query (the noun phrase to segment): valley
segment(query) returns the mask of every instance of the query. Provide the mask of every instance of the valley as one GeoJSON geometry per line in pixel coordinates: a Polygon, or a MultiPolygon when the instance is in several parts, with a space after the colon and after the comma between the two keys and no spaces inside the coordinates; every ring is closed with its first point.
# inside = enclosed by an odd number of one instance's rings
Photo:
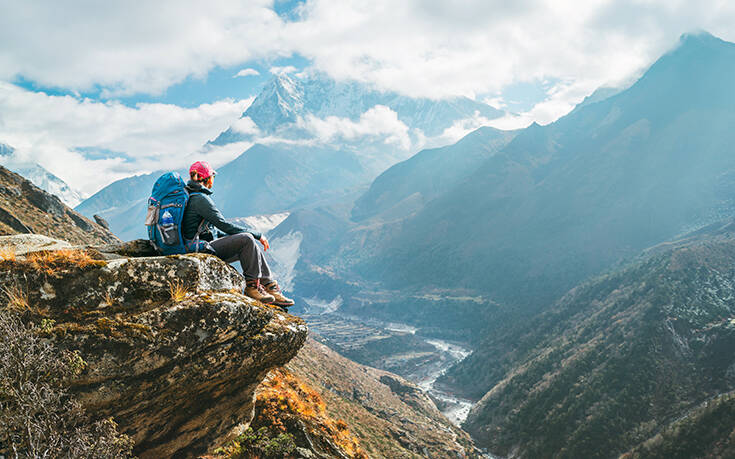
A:
{"type": "Polygon", "coordinates": [[[437,379],[450,367],[460,362],[470,354],[465,344],[453,343],[416,334],[416,329],[405,324],[387,323],[374,320],[365,321],[353,316],[346,316],[336,313],[314,315],[308,314],[302,315],[317,340],[350,359],[359,363],[395,373],[416,384],[431,397],[441,412],[456,425],[460,426],[468,414],[473,402],[456,396],[435,386],[437,379]]]}

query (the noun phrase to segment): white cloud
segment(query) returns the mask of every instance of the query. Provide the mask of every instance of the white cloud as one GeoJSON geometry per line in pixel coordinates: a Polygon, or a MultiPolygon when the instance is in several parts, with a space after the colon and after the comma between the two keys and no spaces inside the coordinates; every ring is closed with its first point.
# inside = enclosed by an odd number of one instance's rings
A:
{"type": "Polygon", "coordinates": [[[230,143],[225,145],[207,145],[193,154],[186,157],[185,161],[181,162],[181,166],[187,166],[196,160],[206,160],[216,168],[221,166],[234,159],[253,146],[254,142],[243,141],[230,143]]]}
{"type": "Polygon", "coordinates": [[[520,81],[542,81],[548,78],[579,83],[592,88],[605,84],[615,86],[650,64],[653,60],[675,44],[679,34],[696,29],[706,29],[726,39],[735,40],[735,3],[712,0],[689,2],[682,0],[593,0],[586,2],[573,1],[525,0],[506,2],[498,0],[462,0],[458,2],[442,2],[377,0],[367,3],[356,0],[311,0],[303,8],[303,21],[286,25],[286,35],[294,48],[314,61],[317,67],[335,77],[356,79],[413,96],[439,97],[457,94],[473,95],[498,93],[508,84],[520,81]]]}
{"type": "Polygon", "coordinates": [[[241,70],[237,73],[237,74],[233,76],[233,78],[251,76],[256,76],[261,75],[259,71],[253,68],[245,68],[241,70]]]}
{"type": "Polygon", "coordinates": [[[509,113],[502,117],[486,121],[484,125],[506,130],[515,129],[526,127],[534,122],[544,125],[552,122],[569,112],[588,95],[597,89],[594,82],[582,80],[583,81],[571,81],[558,83],[549,89],[546,99],[532,107],[529,111],[518,114],[509,113]]]}
{"type": "Polygon", "coordinates": [[[234,122],[231,127],[234,131],[241,134],[250,135],[254,136],[259,134],[260,132],[255,122],[249,117],[243,117],[234,122]]]}
{"type": "Polygon", "coordinates": [[[431,147],[436,146],[452,144],[456,142],[471,132],[483,126],[491,126],[496,119],[491,119],[481,116],[479,112],[476,112],[472,117],[455,121],[452,126],[445,129],[440,135],[435,138],[427,139],[428,144],[426,145],[431,147]]]}
{"type": "MultiPolygon", "coordinates": [[[[225,129],[237,119],[253,99],[239,101],[225,100],[190,108],[164,104],[140,104],[134,108],[113,102],[103,103],[66,96],[54,96],[27,91],[7,83],[0,83],[0,140],[17,149],[19,157],[37,162],[78,189],[90,193],[118,178],[159,169],[182,167],[200,152],[202,145],[225,129]],[[83,147],[108,150],[125,154],[110,154],[106,159],[90,159],[76,149],[83,147]]],[[[234,157],[225,158],[221,151],[208,153],[219,159],[219,164],[234,157]]]]}
{"type": "Polygon", "coordinates": [[[368,139],[377,140],[386,144],[394,145],[404,150],[411,148],[411,141],[408,127],[398,119],[397,113],[387,106],[377,105],[363,113],[357,121],[346,118],[331,116],[321,118],[311,115],[304,120],[300,120],[301,127],[305,129],[321,141],[326,143],[338,140],[343,140],[349,142],[368,139]]]}
{"type": "Polygon", "coordinates": [[[292,73],[297,71],[298,69],[296,67],[292,66],[288,65],[290,66],[274,66],[269,69],[270,73],[274,75],[282,75],[292,73]]]}
{"type": "Polygon", "coordinates": [[[507,104],[502,95],[499,94],[493,97],[486,97],[483,102],[497,109],[502,110],[507,108],[507,104]]]}
{"type": "MultiPolygon", "coordinates": [[[[680,33],[701,29],[735,42],[735,3],[721,0],[592,0],[585,2],[570,0],[463,0],[447,2],[371,0],[306,0],[293,21],[284,20],[272,10],[273,0],[233,1],[163,0],[155,2],[18,2],[0,0],[0,139],[88,193],[111,180],[137,172],[185,164],[193,154],[204,154],[221,163],[236,153],[232,149],[200,146],[234,122],[238,132],[255,133],[248,120],[237,120],[247,101],[219,101],[189,109],[163,104],[141,104],[133,109],[114,102],[101,103],[74,97],[59,97],[25,91],[4,82],[22,76],[41,85],[79,91],[100,88],[105,98],[138,92],[156,94],[189,76],[203,77],[216,66],[227,68],[260,59],[268,62],[297,53],[311,60],[314,68],[338,79],[352,79],[411,96],[438,98],[451,95],[488,96],[494,104],[502,104],[502,89],[513,82],[560,81],[548,93],[546,99],[527,112],[494,120],[464,119],[443,134],[452,139],[479,123],[506,128],[553,121],[600,85],[619,86],[675,44],[680,33]],[[89,159],[76,150],[80,146],[124,152],[104,159],[89,159]]],[[[374,107],[356,121],[343,118],[310,118],[301,122],[323,141],[386,137],[387,142],[409,150],[428,140],[407,129],[388,108],[374,107]]],[[[236,76],[254,75],[254,69],[245,66],[236,76]]],[[[292,67],[271,67],[270,72],[294,72],[292,67]]]]}
{"type": "Polygon", "coordinates": [[[204,2],[196,0],[164,0],[153,2],[132,2],[121,0],[98,2],[14,2],[10,0],[0,0],[0,74],[0,78],[9,81],[19,75],[46,86],[82,90],[102,86],[110,96],[137,92],[158,93],[188,76],[203,77],[215,66],[228,67],[255,58],[271,58],[289,53],[280,37],[284,22],[271,8],[273,0],[250,0],[246,2],[215,0],[204,2]]]}
{"type": "Polygon", "coordinates": [[[339,79],[355,79],[408,95],[432,97],[495,94],[511,82],[552,79],[590,82],[588,86],[614,85],[643,68],[675,43],[679,34],[701,28],[729,40],[735,40],[735,3],[721,0],[614,0],[519,0],[511,3],[498,0],[461,0],[454,2],[407,0],[399,2],[388,0],[308,0],[298,8],[297,21],[285,21],[272,10],[273,0],[234,1],[163,0],[155,2],[132,2],[117,0],[96,3],[24,2],[3,1],[0,19],[0,78],[8,81],[20,75],[47,86],[79,90],[102,87],[109,96],[139,91],[155,94],[190,75],[202,77],[215,66],[228,67],[256,59],[270,60],[297,52],[313,60],[315,67],[339,79]]]}

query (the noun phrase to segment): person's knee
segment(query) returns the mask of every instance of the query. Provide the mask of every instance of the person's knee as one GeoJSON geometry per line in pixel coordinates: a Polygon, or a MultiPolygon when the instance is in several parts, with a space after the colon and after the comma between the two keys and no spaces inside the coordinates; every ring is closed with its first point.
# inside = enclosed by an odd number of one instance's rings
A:
{"type": "Polygon", "coordinates": [[[241,233],[234,235],[234,236],[242,246],[250,246],[255,245],[255,239],[252,234],[248,233],[241,233]]]}

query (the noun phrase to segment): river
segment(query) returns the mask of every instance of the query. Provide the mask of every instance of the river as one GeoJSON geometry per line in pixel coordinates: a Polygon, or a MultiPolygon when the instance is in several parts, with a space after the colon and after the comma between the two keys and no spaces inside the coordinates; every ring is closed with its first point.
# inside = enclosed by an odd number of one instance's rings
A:
{"type": "Polygon", "coordinates": [[[363,362],[398,374],[416,384],[432,398],[441,412],[453,423],[458,426],[464,421],[473,405],[472,401],[458,397],[436,387],[436,380],[453,365],[467,357],[472,352],[460,344],[423,336],[416,334],[416,328],[406,324],[385,322],[331,312],[304,316],[310,327],[317,333],[340,348],[370,346],[371,337],[385,338],[386,334],[405,335],[412,335],[423,343],[421,352],[408,349],[394,349],[384,355],[384,360],[382,365],[371,362],[363,362]],[[415,361],[421,361],[421,365],[416,365],[415,361]],[[428,353],[426,348],[434,349],[428,353]]]}
{"type": "Polygon", "coordinates": [[[458,345],[449,343],[445,341],[436,339],[427,339],[426,342],[436,347],[437,351],[442,353],[448,356],[446,363],[437,368],[421,380],[415,382],[425,391],[437,401],[440,409],[445,416],[453,423],[459,427],[467,417],[474,403],[469,400],[461,398],[435,387],[436,380],[451,366],[467,357],[470,353],[470,351],[458,345]]]}

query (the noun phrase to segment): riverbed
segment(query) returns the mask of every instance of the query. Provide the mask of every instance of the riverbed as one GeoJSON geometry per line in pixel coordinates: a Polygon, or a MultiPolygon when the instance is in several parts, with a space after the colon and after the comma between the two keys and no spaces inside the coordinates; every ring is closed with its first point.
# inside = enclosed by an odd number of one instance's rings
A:
{"type": "Polygon", "coordinates": [[[439,409],[451,422],[458,426],[465,420],[474,402],[459,397],[435,387],[436,380],[453,365],[467,357],[471,351],[460,344],[422,336],[416,334],[416,328],[400,323],[388,323],[332,313],[303,316],[311,328],[324,339],[327,344],[354,360],[360,363],[391,371],[416,384],[432,398],[439,409]],[[375,358],[375,349],[380,349],[380,358],[375,358]],[[385,345],[391,342],[395,342],[393,347],[385,345]]]}

